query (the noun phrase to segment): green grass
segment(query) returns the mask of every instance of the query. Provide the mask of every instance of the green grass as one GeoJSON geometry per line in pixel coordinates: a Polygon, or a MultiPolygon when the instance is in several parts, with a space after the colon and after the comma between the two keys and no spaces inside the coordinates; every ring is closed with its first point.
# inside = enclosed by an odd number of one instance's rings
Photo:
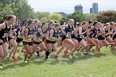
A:
{"type": "MultiPolygon", "coordinates": [[[[105,47],[101,49],[101,54],[97,55],[95,55],[81,56],[80,53],[75,52],[74,57],[72,59],[66,58],[59,57],[58,60],[55,60],[51,54],[49,60],[45,61],[44,58],[44,56],[41,52],[41,56],[39,58],[37,57],[33,57],[28,65],[23,62],[23,56],[18,51],[18,55],[20,55],[19,59],[20,59],[19,61],[15,62],[10,60],[6,60],[4,63],[4,68],[0,70],[0,77],[116,77],[116,52],[114,51],[110,52],[112,51],[108,48],[105,48],[105,47]]],[[[19,49],[21,48],[20,46],[19,49]]]]}

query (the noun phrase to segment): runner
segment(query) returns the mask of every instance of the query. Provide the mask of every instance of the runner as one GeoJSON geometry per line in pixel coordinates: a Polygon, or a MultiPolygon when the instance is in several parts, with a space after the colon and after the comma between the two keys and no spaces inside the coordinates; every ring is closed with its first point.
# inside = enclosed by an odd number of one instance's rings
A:
{"type": "MultiPolygon", "coordinates": [[[[0,25],[0,68],[2,68],[2,61],[5,60],[8,54],[8,47],[7,40],[8,42],[9,33],[11,29],[12,25],[16,19],[14,16],[15,15],[8,15],[4,17],[3,20],[3,21],[0,25]]],[[[13,38],[11,35],[10,38],[13,38]]]]}

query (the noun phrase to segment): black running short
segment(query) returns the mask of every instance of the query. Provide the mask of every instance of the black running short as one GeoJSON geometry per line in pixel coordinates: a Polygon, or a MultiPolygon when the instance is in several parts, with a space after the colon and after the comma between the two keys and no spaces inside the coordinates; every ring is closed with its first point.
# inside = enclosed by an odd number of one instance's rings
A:
{"type": "Polygon", "coordinates": [[[39,44],[43,42],[38,42],[34,41],[33,44],[39,44]]]}
{"type": "Polygon", "coordinates": [[[99,37],[98,35],[98,40],[104,40],[106,38],[101,35],[99,37]]]}
{"type": "Polygon", "coordinates": [[[113,40],[116,39],[116,34],[113,36],[113,40]]]}
{"type": "Polygon", "coordinates": [[[33,45],[33,42],[27,42],[23,41],[23,45],[27,45],[27,44],[31,46],[33,45]]]}
{"type": "Polygon", "coordinates": [[[55,41],[46,40],[46,43],[50,44],[48,43],[54,44],[57,42],[55,41]]]}
{"type": "Polygon", "coordinates": [[[22,38],[18,38],[17,36],[16,42],[19,43],[22,41],[24,40],[22,38]]]}

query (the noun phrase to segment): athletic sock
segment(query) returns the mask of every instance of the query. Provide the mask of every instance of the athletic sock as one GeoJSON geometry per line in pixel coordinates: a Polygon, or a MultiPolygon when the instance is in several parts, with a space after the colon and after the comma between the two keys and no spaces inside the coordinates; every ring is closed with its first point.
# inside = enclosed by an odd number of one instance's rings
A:
{"type": "Polygon", "coordinates": [[[3,67],[1,63],[0,65],[0,69],[4,68],[3,67]]]}
{"type": "Polygon", "coordinates": [[[38,58],[39,56],[40,55],[38,51],[36,51],[38,58]]]}
{"type": "Polygon", "coordinates": [[[0,64],[1,67],[3,65],[1,64],[0,64]]]}
{"type": "Polygon", "coordinates": [[[45,55],[46,55],[45,59],[48,59],[49,53],[50,55],[49,49],[47,50],[46,51],[45,55]]]}

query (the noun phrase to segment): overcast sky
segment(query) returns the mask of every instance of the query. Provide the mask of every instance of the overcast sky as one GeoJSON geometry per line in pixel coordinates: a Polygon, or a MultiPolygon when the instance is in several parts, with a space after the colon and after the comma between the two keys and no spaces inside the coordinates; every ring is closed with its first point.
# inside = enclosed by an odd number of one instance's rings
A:
{"type": "Polygon", "coordinates": [[[99,7],[99,11],[108,10],[116,10],[116,0],[28,0],[28,2],[32,7],[32,9],[33,7],[35,11],[46,12],[51,12],[49,13],[57,12],[61,12],[70,13],[74,12],[74,6],[78,4],[82,4],[83,8],[83,12],[86,13],[90,13],[90,8],[92,7],[92,3],[93,3],[97,2],[99,7]]]}

